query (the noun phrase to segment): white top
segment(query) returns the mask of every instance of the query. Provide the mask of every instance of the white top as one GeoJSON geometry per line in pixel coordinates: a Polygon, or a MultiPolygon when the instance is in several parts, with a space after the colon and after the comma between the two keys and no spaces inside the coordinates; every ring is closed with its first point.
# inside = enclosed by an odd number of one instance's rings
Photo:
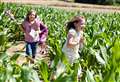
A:
{"type": "MultiPolygon", "coordinates": [[[[73,48],[69,48],[67,47],[67,43],[68,41],[66,40],[66,41],[63,47],[62,51],[65,53],[65,55],[67,55],[68,56],[68,58],[72,58],[70,59],[70,62],[74,62],[74,60],[79,58],[79,54],[78,55],[79,47],[80,47],[80,44],[75,45],[73,48]],[[71,59],[73,59],[71,60],[71,59]],[[73,60],[73,61],[72,60],[73,60]]],[[[71,29],[69,30],[68,35],[71,34],[73,35],[74,40],[78,41],[77,43],[79,43],[80,40],[82,36],[83,37],[83,31],[79,32],[76,31],[75,29],[71,29]]],[[[68,37],[68,36],[67,36],[68,37]]]]}

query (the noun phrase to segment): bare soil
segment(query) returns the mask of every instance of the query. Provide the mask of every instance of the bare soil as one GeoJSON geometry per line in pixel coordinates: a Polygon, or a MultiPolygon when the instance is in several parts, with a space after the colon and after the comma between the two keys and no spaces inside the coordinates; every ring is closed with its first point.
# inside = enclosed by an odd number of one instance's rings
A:
{"type": "Polygon", "coordinates": [[[54,8],[58,8],[68,10],[72,11],[70,10],[72,10],[84,12],[88,12],[93,13],[91,12],[100,13],[114,13],[115,12],[120,13],[120,6],[115,6],[101,5],[86,4],[78,3],[69,2],[54,0],[0,0],[0,2],[11,3],[9,2],[13,3],[28,4],[40,5],[53,7],[54,8]]]}
{"type": "MultiPolygon", "coordinates": [[[[26,57],[25,50],[25,45],[26,45],[24,41],[18,41],[18,42],[14,44],[9,48],[7,50],[7,54],[10,56],[12,56],[16,53],[20,54],[20,55],[17,60],[17,62],[19,65],[23,65],[22,64],[27,62],[26,59],[25,55],[26,57]]],[[[42,60],[43,59],[48,61],[48,62],[45,63],[48,63],[49,61],[47,60],[49,60],[49,56],[48,58],[49,54],[48,56],[48,51],[47,49],[45,54],[40,53],[41,48],[39,47],[41,46],[37,46],[36,60],[41,59],[42,60]]],[[[31,57],[31,59],[32,59],[32,58],[31,57]]]]}

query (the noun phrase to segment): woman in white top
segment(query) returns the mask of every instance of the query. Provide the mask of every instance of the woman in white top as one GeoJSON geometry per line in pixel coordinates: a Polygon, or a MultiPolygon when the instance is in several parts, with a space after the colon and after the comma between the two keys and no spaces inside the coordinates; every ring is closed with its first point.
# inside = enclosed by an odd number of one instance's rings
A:
{"type": "MultiPolygon", "coordinates": [[[[83,36],[83,30],[85,26],[85,18],[84,17],[76,16],[69,22],[68,22],[67,26],[67,30],[68,34],[67,35],[67,39],[64,45],[63,46],[62,50],[65,54],[68,60],[71,65],[76,62],[74,61],[80,57],[78,51],[79,51],[79,47],[80,49],[83,45],[83,39],[84,41],[83,36]]],[[[59,76],[59,75],[65,71],[65,66],[60,60],[57,66],[57,69],[54,76],[51,78],[55,78],[54,79],[59,76]]],[[[78,78],[80,76],[81,72],[81,68],[79,68],[78,71],[78,78]]]]}
{"type": "Polygon", "coordinates": [[[68,59],[69,63],[72,64],[76,61],[75,60],[79,58],[80,57],[78,51],[79,51],[79,47],[80,49],[83,45],[84,38],[83,35],[83,30],[85,26],[85,18],[84,17],[76,16],[69,22],[68,21],[67,28],[68,34],[67,35],[67,39],[64,45],[62,50],[65,54],[68,59]]]}

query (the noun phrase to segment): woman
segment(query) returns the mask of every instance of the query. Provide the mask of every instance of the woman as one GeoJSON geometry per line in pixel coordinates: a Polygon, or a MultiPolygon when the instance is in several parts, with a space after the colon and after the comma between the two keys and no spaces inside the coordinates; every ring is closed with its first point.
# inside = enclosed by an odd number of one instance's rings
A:
{"type": "Polygon", "coordinates": [[[68,34],[67,35],[67,39],[64,45],[62,50],[65,54],[67,57],[70,64],[73,64],[77,58],[78,59],[80,57],[78,52],[80,47],[84,46],[83,45],[84,38],[83,37],[83,32],[85,25],[85,18],[84,17],[76,16],[69,22],[68,22],[67,26],[67,30],[68,34]]]}
{"type": "Polygon", "coordinates": [[[26,55],[27,59],[29,59],[31,55],[33,59],[34,60],[36,56],[37,44],[38,42],[40,45],[43,44],[46,40],[47,39],[44,40],[40,38],[44,35],[42,34],[45,34],[44,38],[48,37],[47,36],[47,31],[48,33],[47,28],[46,26],[45,28],[45,26],[37,17],[36,11],[32,10],[28,12],[24,21],[23,21],[21,30],[24,32],[26,45],[26,51],[27,57],[26,55]]]}

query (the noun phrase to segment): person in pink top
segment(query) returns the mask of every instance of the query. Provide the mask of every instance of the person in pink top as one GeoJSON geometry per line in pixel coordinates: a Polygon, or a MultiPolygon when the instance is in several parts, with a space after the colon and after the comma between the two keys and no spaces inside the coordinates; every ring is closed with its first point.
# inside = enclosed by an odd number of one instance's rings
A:
{"type": "Polygon", "coordinates": [[[21,27],[22,26],[21,30],[24,32],[24,33],[26,45],[26,52],[27,56],[25,57],[29,58],[27,57],[32,56],[33,59],[35,59],[37,46],[37,43],[39,43],[43,44],[46,40],[45,39],[42,43],[41,39],[41,35],[42,36],[48,37],[47,36],[48,31],[47,28],[37,17],[36,11],[32,10],[28,12],[26,16],[26,17],[22,23],[21,27]],[[44,30],[45,29],[47,30],[44,30]]]}

